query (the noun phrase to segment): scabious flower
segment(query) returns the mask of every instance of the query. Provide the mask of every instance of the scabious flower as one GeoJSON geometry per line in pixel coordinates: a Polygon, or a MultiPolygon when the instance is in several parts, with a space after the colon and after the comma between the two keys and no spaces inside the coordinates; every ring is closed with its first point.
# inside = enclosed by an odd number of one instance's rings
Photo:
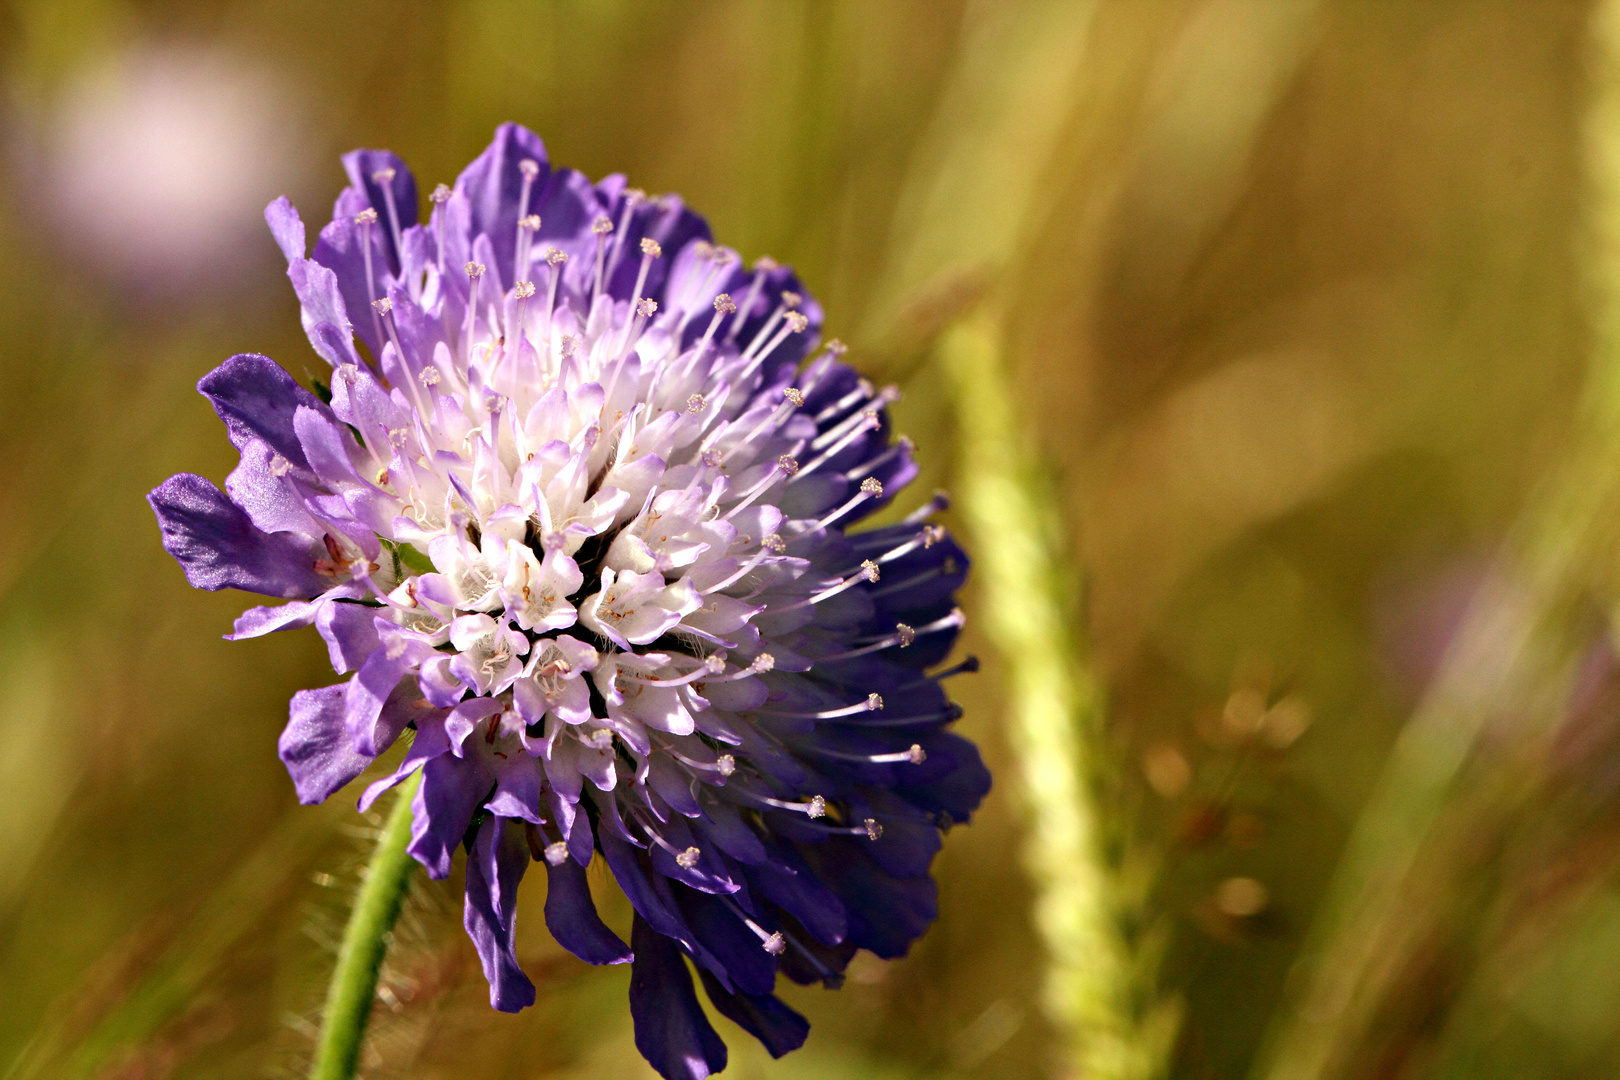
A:
{"type": "Polygon", "coordinates": [[[637,1047],[665,1077],[701,1077],[723,1068],[727,1052],[697,1002],[685,954],[715,1006],[779,1055],[802,1044],[808,1024],[773,995],[776,976],[835,985],[857,948],[899,957],[936,915],[929,865],[945,828],[968,819],[990,784],[975,747],[945,729],[959,714],[942,687],[944,662],[963,619],[953,600],[968,568],[964,553],[930,517],[944,506],[939,496],[891,526],[849,532],[916,475],[909,442],[891,439],[884,392],[843,364],[836,341],[816,351],[822,311],[789,270],[763,259],[747,270],[682,203],[551,167],[536,135],[507,124],[419,225],[417,185],[390,152],[358,150],[343,158],[350,180],[308,258],[302,221],[284,198],[267,207],[313,347],[333,371],[311,394],[266,356],[235,355],[199,382],[242,457],[222,492],[202,476],[178,474],[150,494],[166,546],[197,588],[238,588],[287,600],[243,613],[231,638],[314,624],[345,682],[295,694],[279,750],[303,803],[322,802],[400,741],[409,741],[396,770],[365,789],[360,808],[419,769],[409,852],[437,879],[449,875],[456,846],[466,848],[465,919],[499,1010],[518,1011],[536,997],[514,954],[515,892],[531,860],[547,869],[546,925],[562,946],[592,964],[633,963],[630,997],[637,1047]],[[636,911],[628,945],[598,918],[584,870],[599,853],[636,911]]]}

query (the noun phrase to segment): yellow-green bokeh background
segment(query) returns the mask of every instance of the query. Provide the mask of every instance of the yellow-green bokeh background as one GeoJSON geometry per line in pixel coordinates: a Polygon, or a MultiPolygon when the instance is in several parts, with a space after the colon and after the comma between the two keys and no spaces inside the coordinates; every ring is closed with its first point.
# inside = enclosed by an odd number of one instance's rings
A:
{"type": "MultiPolygon", "coordinates": [[[[1349,833],[1470,586],[1561,454],[1591,352],[1582,284],[1582,150],[1591,5],[1557,0],[824,0],[379,2],[6,0],[1,6],[0,202],[0,1076],[199,1077],[298,1075],[345,895],[365,851],[351,800],[300,810],[273,750],[291,692],[333,679],[315,634],[222,642],[243,597],[192,592],[159,544],[144,492],[181,469],[223,479],[233,455],[194,381],[232,352],[266,351],[298,375],[315,367],[267,232],[223,281],[165,291],[122,276],[51,213],[50,135],[76,85],[139,51],[200,49],[274,74],[291,118],[286,193],[318,224],[343,180],[336,155],[354,145],[394,148],[427,186],[452,178],[507,118],[539,131],[555,162],[685,196],[729,246],[794,263],[859,365],[907,392],[896,413],[926,465],[919,494],[961,475],[955,404],[931,350],[939,330],[977,303],[997,311],[1019,414],[1061,515],[1089,655],[1108,698],[1098,787],[1115,861],[1161,954],[1150,980],[1183,1010],[1172,1074],[1196,1079],[1248,1076],[1349,833]],[[1250,745],[1233,732],[1253,695],[1311,720],[1287,749],[1250,745]],[[1233,877],[1264,885],[1264,910],[1234,916],[1218,899],[1233,877]]],[[[1465,847],[1481,880],[1410,953],[1344,1076],[1597,1077],[1620,1068],[1620,746],[1610,702],[1596,711],[1563,779],[1465,847]]],[[[775,1064],[728,1026],[736,1077],[1012,1078],[1060,1076],[1058,1036],[1041,1014],[1042,952],[1031,924],[1019,786],[1004,723],[1001,658],[970,628],[986,672],[956,685],[999,784],[973,825],[950,833],[939,866],[941,921],[902,963],[857,963],[843,992],[789,992],[815,1026],[807,1048],[775,1064]]],[[[519,941],[542,1003],[518,1018],[490,1013],[453,882],[421,881],[400,931],[367,1078],[639,1076],[619,970],[589,970],[545,939],[533,880],[519,941]]]]}

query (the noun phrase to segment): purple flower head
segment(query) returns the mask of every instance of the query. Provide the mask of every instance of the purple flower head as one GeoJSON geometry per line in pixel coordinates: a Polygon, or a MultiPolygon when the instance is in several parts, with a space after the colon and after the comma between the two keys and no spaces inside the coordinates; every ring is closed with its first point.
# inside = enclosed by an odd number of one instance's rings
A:
{"type": "Polygon", "coordinates": [[[536,135],[508,124],[420,222],[412,174],[391,153],[359,150],[344,157],[350,180],[308,258],[303,224],[284,198],[267,208],[314,348],[333,368],[329,392],[316,397],[264,356],[236,355],[200,382],[242,455],[223,492],[196,475],[174,476],[150,495],[168,548],[196,587],[249,589],[288,602],[246,611],[232,637],[314,624],[345,683],[295,694],[280,749],[302,802],[324,801],[412,730],[398,769],[365,790],[361,808],[419,769],[410,852],[436,878],[449,874],[456,847],[467,850],[465,918],[499,1010],[517,1011],[535,999],[513,951],[516,887],[531,860],[549,874],[544,920],[561,945],[593,964],[629,962],[637,1047],[666,1078],[704,1077],[724,1067],[726,1051],[698,1005],[688,959],[714,1005],[779,1055],[803,1043],[806,1021],[772,995],[776,976],[834,985],[857,948],[899,957],[936,915],[929,865],[945,828],[968,819],[990,784],[974,746],[945,729],[958,714],[941,685],[962,619],[954,603],[968,560],[932,516],[938,497],[895,525],[849,532],[915,476],[909,442],[891,438],[883,392],[842,363],[836,341],[816,351],[822,311],[789,270],[762,259],[749,270],[682,203],[551,167],[536,135]],[[599,853],[636,911],[629,945],[597,917],[583,868],[599,853]]]}

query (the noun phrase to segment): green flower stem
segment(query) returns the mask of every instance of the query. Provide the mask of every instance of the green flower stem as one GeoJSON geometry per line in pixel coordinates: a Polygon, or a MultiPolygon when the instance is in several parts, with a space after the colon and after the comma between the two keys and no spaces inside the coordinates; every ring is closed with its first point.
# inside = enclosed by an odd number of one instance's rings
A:
{"type": "Polygon", "coordinates": [[[1019,763],[1028,825],[1024,861],[1036,891],[1034,921],[1049,956],[1044,993],[1046,1013],[1072,1041],[1063,1054],[1073,1072],[1090,1080],[1145,1080],[1160,1075],[1176,1024],[1173,1009],[1150,1009],[1139,1017],[1133,1001],[1137,981],[1131,951],[1122,934],[1113,875],[1103,844],[1103,815],[1092,787],[1103,739],[1101,692],[1081,658],[1081,646],[1071,627],[1074,591],[1055,545],[1063,530],[1054,501],[1033,462],[1002,368],[998,323],[983,309],[947,331],[939,349],[957,402],[961,507],[974,536],[989,637],[1007,664],[1011,742],[1019,763]]]}
{"type": "Polygon", "coordinates": [[[379,972],[410,878],[413,860],[407,851],[412,820],[411,803],[422,773],[417,772],[400,785],[392,808],[380,834],[344,934],[325,1005],[320,1036],[310,1074],[311,1080],[351,1080],[355,1075],[363,1038],[375,997],[379,972]]]}

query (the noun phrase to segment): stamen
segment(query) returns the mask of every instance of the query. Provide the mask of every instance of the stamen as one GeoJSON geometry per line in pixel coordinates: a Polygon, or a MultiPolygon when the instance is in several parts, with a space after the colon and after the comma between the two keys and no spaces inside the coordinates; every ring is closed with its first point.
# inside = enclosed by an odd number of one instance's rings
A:
{"type": "MultiPolygon", "coordinates": [[[[830,514],[815,523],[811,530],[825,528],[871,498],[880,497],[883,492],[883,484],[871,476],[862,482],[856,495],[830,514]]],[[[877,580],[874,574],[873,580],[877,580]]]]}
{"type": "Polygon", "coordinates": [[[802,407],[804,403],[805,399],[804,393],[796,387],[786,387],[783,392],[786,400],[796,407],[802,407]]]}
{"type": "MultiPolygon", "coordinates": [[[[375,301],[375,283],[371,253],[370,236],[371,226],[379,219],[375,208],[369,207],[357,214],[354,220],[360,226],[360,236],[366,279],[368,301],[375,301]]],[[[380,342],[383,337],[380,314],[374,310],[373,315],[375,338],[380,342]]]]}
{"type": "Polygon", "coordinates": [[[857,386],[843,397],[822,409],[815,417],[817,424],[823,423],[873,396],[876,390],[868,380],[862,378],[857,381],[857,386]]]}
{"type": "Polygon", "coordinates": [[[918,765],[926,761],[926,753],[920,744],[913,743],[907,750],[897,752],[867,755],[841,752],[814,745],[802,747],[803,751],[817,756],[855,763],[868,764],[901,764],[906,763],[918,765]]]}
{"type": "Polygon", "coordinates": [[[718,326],[726,314],[734,312],[738,309],[728,293],[720,293],[715,298],[713,302],[715,313],[704,335],[695,351],[693,363],[705,353],[710,344],[718,326]]]}
{"type": "Polygon", "coordinates": [[[702,855],[699,848],[695,846],[690,846],[675,856],[676,863],[684,869],[690,869],[696,865],[702,855]]]}
{"type": "Polygon", "coordinates": [[[661,257],[661,246],[653,239],[644,237],[639,244],[643,255],[637,278],[631,295],[635,297],[642,297],[652,260],[661,257]]]}
{"type": "Polygon", "coordinates": [[[596,245],[594,279],[592,299],[601,293],[603,284],[605,243],[607,235],[614,231],[613,222],[605,215],[599,215],[593,220],[592,231],[596,237],[596,245]]]}
{"type": "MultiPolygon", "coordinates": [[[[779,479],[792,474],[781,459],[744,495],[724,515],[727,520],[746,508],[773,486],[779,479]]],[[[715,455],[715,467],[724,464],[724,456],[712,451],[715,455]]],[[[793,459],[786,459],[789,463],[793,459]]]]}
{"type": "Polygon", "coordinates": [[[763,945],[764,950],[773,956],[778,956],[786,950],[786,940],[782,932],[773,932],[764,940],[763,945]]]}
{"type": "Polygon", "coordinates": [[[880,455],[848,470],[844,475],[847,480],[853,481],[861,476],[872,474],[903,453],[909,453],[915,446],[907,436],[900,436],[897,441],[880,455]]]}
{"type": "Polygon", "coordinates": [[[396,177],[396,170],[388,166],[372,174],[372,180],[381,187],[387,211],[397,259],[400,264],[400,273],[403,274],[403,254],[402,235],[391,181],[396,177]]]}
{"type": "Polygon", "coordinates": [[[639,189],[629,189],[625,194],[624,203],[615,233],[613,250],[609,258],[606,270],[607,279],[611,280],[623,255],[625,238],[628,234],[628,226],[634,210],[643,203],[646,197],[645,193],[639,189]]]}
{"type": "Polygon", "coordinates": [[[949,509],[950,502],[948,494],[942,490],[936,490],[930,500],[908,515],[901,522],[905,524],[919,524],[936,514],[949,509]]]}
{"type": "MultiPolygon", "coordinates": [[[[372,302],[373,311],[381,317],[381,324],[385,328],[388,340],[394,347],[399,364],[402,368],[406,368],[406,360],[401,343],[397,335],[395,324],[391,316],[392,302],[389,298],[385,297],[372,302]]],[[[407,384],[407,388],[414,403],[421,409],[422,403],[418,398],[413,385],[407,384]]]]}
{"type": "Polygon", "coordinates": [[[961,707],[953,703],[948,703],[940,710],[927,713],[867,719],[860,722],[859,726],[866,728],[885,728],[902,727],[929,724],[948,724],[960,718],[963,714],[961,707]]]}
{"type": "Polygon", "coordinates": [[[706,401],[702,394],[695,393],[690,395],[687,401],[686,412],[695,414],[703,411],[706,406],[706,401]]]}
{"type": "Polygon", "coordinates": [[[789,712],[759,709],[753,711],[760,715],[795,719],[830,720],[883,709],[883,700],[880,694],[872,693],[864,700],[845,707],[814,712],[789,712]]]}
{"type": "Polygon", "coordinates": [[[816,604],[839,594],[863,582],[876,582],[879,577],[879,568],[876,562],[867,559],[861,565],[860,569],[835,585],[791,604],[774,608],[773,611],[784,612],[791,611],[816,604]]]}
{"type": "Polygon", "coordinates": [[[803,469],[801,475],[807,475],[838,455],[851,444],[871,431],[881,427],[881,418],[874,410],[864,414],[864,419],[856,425],[836,443],[803,469]]]}
{"type": "Polygon", "coordinates": [[[443,223],[444,215],[442,207],[452,195],[451,189],[443,183],[438,183],[429,198],[440,210],[432,215],[435,236],[436,258],[436,265],[439,293],[443,295],[444,285],[444,262],[445,246],[443,236],[443,223]]]}
{"type": "Polygon", "coordinates": [[[842,438],[852,426],[856,426],[862,422],[862,418],[869,418],[879,415],[879,410],[899,399],[899,395],[897,388],[890,386],[874,397],[866,410],[852,413],[837,424],[818,434],[810,444],[811,449],[818,450],[842,438]]]}
{"type": "MultiPolygon", "coordinates": [[[[528,205],[533,184],[539,172],[539,164],[531,159],[522,159],[518,167],[522,177],[514,249],[513,281],[517,281],[525,276],[528,265],[528,246],[526,235],[529,220],[528,205]]],[[[538,230],[538,220],[533,227],[538,230]]]]}
{"type": "Polygon", "coordinates": [[[726,341],[733,341],[763,288],[767,273],[778,268],[774,260],[767,256],[762,256],[754,265],[755,274],[748,293],[744,301],[737,309],[737,315],[730,328],[726,341]]]}
{"type": "Polygon", "coordinates": [[[561,865],[568,857],[568,849],[565,842],[560,840],[547,844],[544,850],[544,857],[547,863],[554,866],[561,865]]]}
{"type": "Polygon", "coordinates": [[[939,566],[924,570],[906,579],[886,585],[882,590],[874,592],[874,597],[905,591],[934,577],[953,574],[960,568],[954,558],[946,557],[939,566]]]}
{"type": "Polygon", "coordinates": [[[469,279],[469,290],[463,346],[463,353],[470,361],[477,303],[478,284],[486,269],[484,264],[470,260],[463,267],[469,279]]]}

